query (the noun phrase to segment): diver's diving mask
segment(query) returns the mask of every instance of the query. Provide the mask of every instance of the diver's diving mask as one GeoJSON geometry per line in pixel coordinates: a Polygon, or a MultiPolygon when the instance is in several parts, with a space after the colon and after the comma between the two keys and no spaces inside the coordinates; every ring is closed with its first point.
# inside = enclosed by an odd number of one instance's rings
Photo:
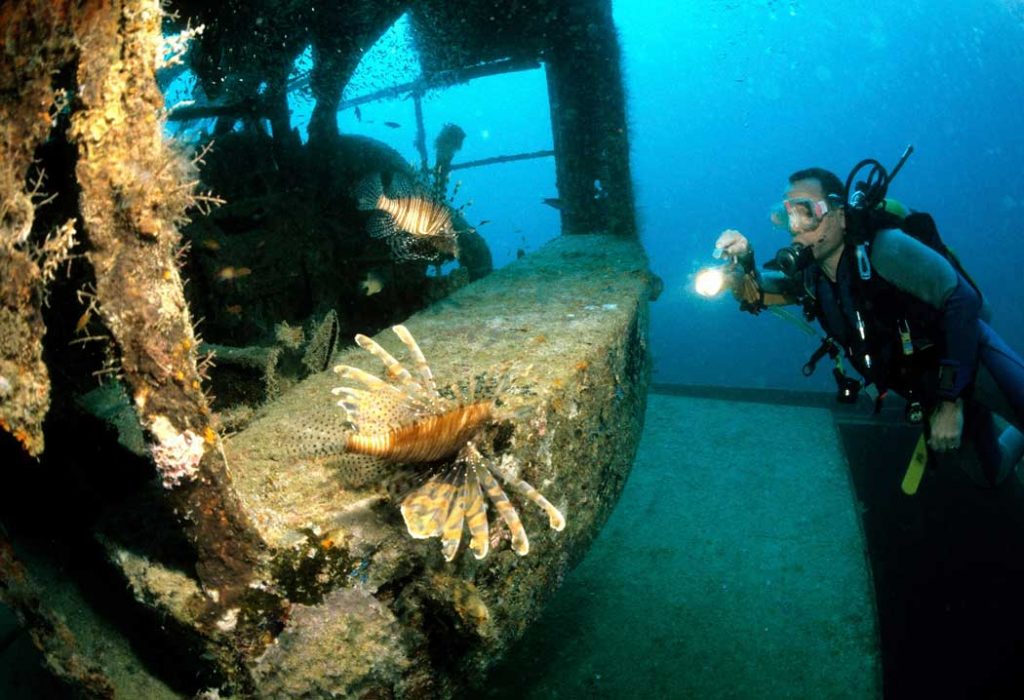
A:
{"type": "Polygon", "coordinates": [[[777,227],[795,232],[807,232],[815,230],[827,214],[833,209],[826,199],[816,200],[809,198],[794,198],[784,200],[772,210],[770,218],[773,224],[777,227]]]}

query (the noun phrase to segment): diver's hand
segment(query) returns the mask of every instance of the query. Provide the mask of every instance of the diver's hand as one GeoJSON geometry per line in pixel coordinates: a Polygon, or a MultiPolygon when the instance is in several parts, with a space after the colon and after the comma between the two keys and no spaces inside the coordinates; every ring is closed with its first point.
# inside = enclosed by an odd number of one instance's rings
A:
{"type": "Polygon", "coordinates": [[[930,437],[927,445],[937,452],[943,452],[955,449],[960,446],[963,423],[963,416],[962,399],[958,399],[954,402],[948,401],[942,401],[930,417],[930,437]]]}
{"type": "Polygon", "coordinates": [[[714,257],[718,258],[725,257],[734,257],[740,259],[744,258],[752,253],[752,249],[747,238],[738,231],[729,228],[720,235],[715,244],[715,252],[714,257]]]}

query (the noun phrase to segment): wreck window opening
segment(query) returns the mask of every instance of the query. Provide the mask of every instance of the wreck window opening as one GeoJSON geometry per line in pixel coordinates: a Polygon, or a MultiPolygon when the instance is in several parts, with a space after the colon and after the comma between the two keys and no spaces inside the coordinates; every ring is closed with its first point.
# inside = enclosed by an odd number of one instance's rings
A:
{"type": "Polygon", "coordinates": [[[487,242],[491,250],[495,269],[503,267],[524,253],[533,251],[560,234],[559,212],[542,201],[557,197],[546,79],[543,71],[535,68],[479,78],[425,95],[423,106],[425,133],[432,161],[436,156],[433,147],[435,138],[446,123],[458,124],[467,135],[453,162],[449,190],[457,188],[455,206],[466,205],[461,213],[487,242]]]}
{"type": "MultiPolygon", "coordinates": [[[[537,248],[561,233],[546,77],[538,61],[504,59],[436,74],[424,74],[412,35],[408,14],[401,16],[363,56],[344,89],[335,119],[339,133],[371,137],[394,149],[416,170],[433,167],[437,159],[434,141],[447,123],[457,124],[467,135],[454,159],[447,194],[450,202],[489,244],[496,269],[537,248]]],[[[292,121],[304,143],[308,137],[308,124],[313,105],[307,84],[313,57],[309,49],[297,59],[289,85],[297,86],[288,92],[292,121]]]]}
{"type": "Polygon", "coordinates": [[[315,100],[309,87],[309,76],[313,63],[312,45],[306,45],[303,51],[295,60],[287,80],[288,86],[296,86],[288,89],[286,95],[291,127],[298,132],[301,143],[306,144],[308,140],[308,130],[310,118],[315,105],[315,100]]]}
{"type": "MultiPolygon", "coordinates": [[[[190,69],[181,70],[169,83],[161,83],[161,87],[164,97],[165,108],[169,113],[198,104],[202,104],[206,102],[198,85],[198,80],[194,72],[190,69]]],[[[214,117],[192,120],[167,120],[164,125],[165,133],[168,137],[187,143],[197,143],[203,139],[205,133],[212,131],[215,121],[214,117]]]]}

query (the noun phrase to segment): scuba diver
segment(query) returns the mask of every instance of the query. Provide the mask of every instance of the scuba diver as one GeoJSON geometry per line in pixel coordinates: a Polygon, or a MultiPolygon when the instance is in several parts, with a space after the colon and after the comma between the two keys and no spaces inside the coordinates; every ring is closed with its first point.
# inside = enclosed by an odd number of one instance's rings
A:
{"type": "Polygon", "coordinates": [[[1024,361],[992,330],[982,295],[952,252],[943,244],[931,217],[886,199],[888,185],[912,151],[909,147],[890,176],[876,160],[861,161],[845,183],[827,169],[811,168],[792,173],[782,203],[773,211],[772,222],[788,231],[792,239],[761,272],[755,267],[752,246],[738,230],[725,230],[715,242],[715,257],[731,257],[735,280],[731,287],[743,310],[756,313],[778,304],[802,304],[806,319],[818,321],[826,337],[803,370],[807,376],[826,353],[838,362],[833,372],[839,385],[839,401],[854,402],[861,385],[876,387],[876,413],[889,391],[905,397],[909,422],[924,423],[924,436],[918,447],[940,453],[959,449],[962,438],[974,444],[985,480],[994,487],[1010,474],[1024,453],[1024,361]],[[842,373],[841,352],[864,379],[862,383],[842,373]],[[868,179],[851,186],[859,170],[872,165],[868,179]],[[999,434],[993,411],[1011,424],[999,434]]]}

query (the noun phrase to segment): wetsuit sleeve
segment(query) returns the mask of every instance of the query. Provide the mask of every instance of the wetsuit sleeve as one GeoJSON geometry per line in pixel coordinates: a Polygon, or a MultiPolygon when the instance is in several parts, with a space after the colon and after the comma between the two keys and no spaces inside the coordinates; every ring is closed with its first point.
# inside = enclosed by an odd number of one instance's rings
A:
{"type": "Polygon", "coordinates": [[[782,273],[777,271],[768,270],[758,271],[758,281],[762,290],[766,294],[776,294],[784,296],[795,296],[799,293],[800,289],[799,283],[782,273]]]}
{"type": "Polygon", "coordinates": [[[940,361],[939,394],[942,399],[952,400],[958,398],[974,377],[977,365],[980,327],[978,322],[983,300],[972,285],[964,279],[942,255],[923,243],[900,231],[894,230],[882,230],[876,236],[872,246],[871,261],[876,273],[899,289],[916,297],[942,312],[941,330],[945,343],[945,355],[940,361]]]}

